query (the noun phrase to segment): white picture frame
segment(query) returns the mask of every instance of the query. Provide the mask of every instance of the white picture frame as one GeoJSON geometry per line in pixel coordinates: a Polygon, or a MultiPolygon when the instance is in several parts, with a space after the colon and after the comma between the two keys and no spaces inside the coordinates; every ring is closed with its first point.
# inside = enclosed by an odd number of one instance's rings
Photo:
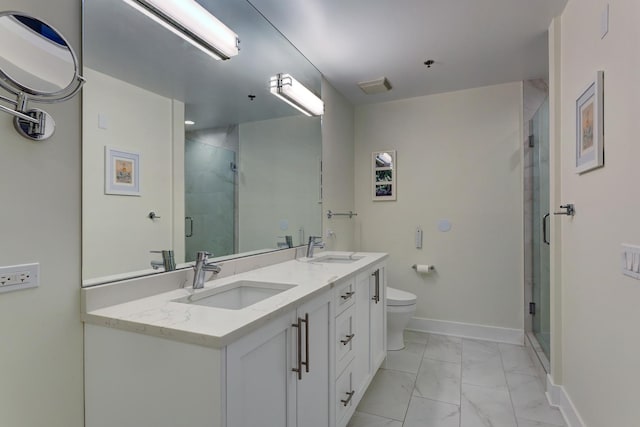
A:
{"type": "Polygon", "coordinates": [[[381,151],[376,151],[372,153],[372,201],[397,201],[397,158],[395,150],[383,150],[381,151]]]}
{"type": "Polygon", "coordinates": [[[604,166],[604,94],[603,87],[604,75],[603,71],[598,71],[594,81],[590,83],[587,87],[576,100],[576,173],[581,174],[604,166]]]}
{"type": "Polygon", "coordinates": [[[105,146],[105,194],[110,195],[141,196],[140,185],[140,154],[138,153],[109,146],[105,146]]]}

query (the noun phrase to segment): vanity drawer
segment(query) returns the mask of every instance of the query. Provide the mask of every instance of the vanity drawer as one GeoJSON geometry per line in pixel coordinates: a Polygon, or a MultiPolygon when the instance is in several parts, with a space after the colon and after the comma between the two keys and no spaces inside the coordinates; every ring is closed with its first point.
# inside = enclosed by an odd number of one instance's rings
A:
{"type": "Polygon", "coordinates": [[[335,326],[336,369],[336,372],[340,373],[353,357],[355,353],[354,348],[354,343],[356,339],[355,332],[355,305],[352,305],[336,317],[335,326]]]}
{"type": "Polygon", "coordinates": [[[351,279],[341,284],[334,288],[334,299],[336,310],[336,315],[340,314],[343,311],[347,308],[353,305],[355,298],[355,279],[351,279]]]}
{"type": "Polygon", "coordinates": [[[353,414],[353,406],[356,401],[352,369],[353,364],[351,362],[338,378],[336,382],[336,391],[335,395],[336,403],[336,426],[341,427],[346,425],[349,420],[347,416],[349,414],[353,414]]]}

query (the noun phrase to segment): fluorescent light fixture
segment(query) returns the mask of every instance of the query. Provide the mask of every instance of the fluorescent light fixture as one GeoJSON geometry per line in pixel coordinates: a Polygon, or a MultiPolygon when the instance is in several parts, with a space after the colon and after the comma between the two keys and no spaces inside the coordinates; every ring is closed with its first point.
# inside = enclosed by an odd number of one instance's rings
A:
{"type": "Polygon", "coordinates": [[[235,33],[194,0],[122,0],[128,5],[137,10],[196,47],[216,59],[227,59],[238,54],[238,37],[235,33]]]}
{"type": "Polygon", "coordinates": [[[194,125],[195,123],[194,121],[190,120],[185,120],[184,124],[187,125],[194,125]]]}
{"type": "Polygon", "coordinates": [[[319,116],[324,114],[324,103],[321,99],[290,75],[281,73],[270,78],[270,89],[271,93],[278,97],[308,116],[319,116]]]}

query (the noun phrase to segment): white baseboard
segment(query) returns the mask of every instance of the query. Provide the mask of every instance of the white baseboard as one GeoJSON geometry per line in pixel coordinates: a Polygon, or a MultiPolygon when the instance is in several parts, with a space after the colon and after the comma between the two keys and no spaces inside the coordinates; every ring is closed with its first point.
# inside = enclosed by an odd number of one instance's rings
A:
{"type": "Polygon", "coordinates": [[[547,375],[547,392],[546,394],[550,404],[558,408],[561,412],[568,426],[569,427],[585,427],[585,425],[567,393],[564,387],[553,383],[550,375],[547,375]]]}
{"type": "Polygon", "coordinates": [[[524,330],[481,325],[438,320],[417,317],[413,317],[410,321],[407,329],[415,331],[439,334],[491,341],[520,345],[524,345],[524,330]]]}

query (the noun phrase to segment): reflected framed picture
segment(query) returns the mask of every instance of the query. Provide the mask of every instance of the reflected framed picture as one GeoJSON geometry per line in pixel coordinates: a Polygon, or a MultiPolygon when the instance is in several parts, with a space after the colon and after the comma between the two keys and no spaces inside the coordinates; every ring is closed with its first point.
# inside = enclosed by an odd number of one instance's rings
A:
{"type": "Polygon", "coordinates": [[[105,194],[115,195],[140,196],[140,154],[132,151],[127,151],[113,147],[105,146],[105,194]]]}
{"type": "Polygon", "coordinates": [[[397,169],[396,154],[395,150],[386,150],[382,151],[377,151],[372,153],[372,200],[377,201],[395,201],[397,198],[397,190],[396,179],[397,169]]]}
{"type": "Polygon", "coordinates": [[[576,101],[576,173],[581,174],[588,171],[604,166],[604,114],[603,71],[597,71],[595,80],[589,84],[576,101]]]}

